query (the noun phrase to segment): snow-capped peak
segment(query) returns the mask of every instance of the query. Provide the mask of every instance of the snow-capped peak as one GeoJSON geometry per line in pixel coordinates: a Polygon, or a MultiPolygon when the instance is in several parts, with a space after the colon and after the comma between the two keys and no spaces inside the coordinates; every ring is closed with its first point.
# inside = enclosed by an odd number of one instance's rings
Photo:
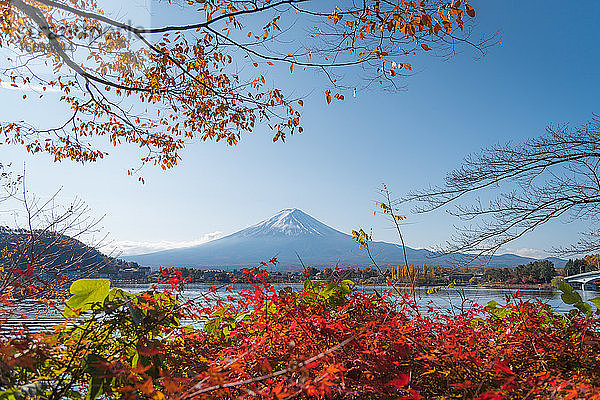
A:
{"type": "Polygon", "coordinates": [[[275,235],[279,236],[282,235],[289,236],[312,235],[322,236],[335,232],[340,233],[324,224],[300,210],[293,208],[289,208],[280,211],[270,218],[239,232],[245,236],[267,235],[268,236],[275,235]]]}

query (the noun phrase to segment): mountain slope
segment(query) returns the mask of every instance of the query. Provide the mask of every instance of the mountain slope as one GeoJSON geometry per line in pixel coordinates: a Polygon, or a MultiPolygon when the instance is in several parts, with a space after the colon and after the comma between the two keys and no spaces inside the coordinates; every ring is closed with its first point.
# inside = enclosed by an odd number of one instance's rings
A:
{"type": "MultiPolygon", "coordinates": [[[[174,266],[235,268],[255,266],[276,256],[282,268],[293,268],[301,265],[300,258],[304,264],[314,266],[366,266],[371,264],[364,249],[359,249],[357,244],[351,237],[326,225],[298,209],[286,209],[279,212],[272,217],[257,224],[225,237],[193,247],[175,249],[123,258],[150,266],[174,266]]],[[[404,264],[402,250],[398,245],[382,242],[374,242],[372,246],[372,254],[380,265],[404,264]]],[[[408,262],[412,264],[455,265],[456,257],[448,256],[432,258],[433,253],[423,249],[406,248],[408,262]]],[[[507,254],[494,257],[488,266],[514,266],[528,263],[534,259],[507,254]]]]}
{"type": "Polygon", "coordinates": [[[105,255],[96,249],[87,245],[76,239],[63,234],[47,231],[30,231],[0,227],[0,266],[4,266],[8,270],[27,271],[29,266],[34,277],[41,277],[45,280],[59,279],[63,276],[108,276],[120,278],[125,270],[129,273],[142,271],[138,274],[146,274],[149,270],[140,266],[136,263],[126,261],[105,255]]]}

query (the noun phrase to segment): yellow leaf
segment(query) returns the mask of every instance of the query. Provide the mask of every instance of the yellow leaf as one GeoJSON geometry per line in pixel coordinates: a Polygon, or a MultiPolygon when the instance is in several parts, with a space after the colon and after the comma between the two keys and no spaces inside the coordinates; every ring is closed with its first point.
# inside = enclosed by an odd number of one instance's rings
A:
{"type": "Polygon", "coordinates": [[[155,391],[154,393],[153,391],[151,398],[154,400],[164,400],[165,398],[164,394],[163,393],[159,391],[155,391]]]}

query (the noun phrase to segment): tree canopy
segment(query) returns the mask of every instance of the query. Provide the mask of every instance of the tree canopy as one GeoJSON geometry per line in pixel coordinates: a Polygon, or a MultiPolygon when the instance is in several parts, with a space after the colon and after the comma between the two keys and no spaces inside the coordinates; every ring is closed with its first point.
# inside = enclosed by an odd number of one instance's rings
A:
{"type": "Polygon", "coordinates": [[[486,271],[484,277],[488,281],[502,283],[520,283],[529,284],[550,283],[556,275],[556,271],[552,262],[548,260],[538,260],[526,264],[520,265],[513,269],[511,268],[492,268],[486,271]]]}
{"type": "MultiPolygon", "coordinates": [[[[344,99],[344,93],[355,91],[357,85],[343,79],[348,70],[360,70],[362,87],[377,84],[385,88],[396,88],[398,79],[410,75],[412,58],[426,51],[441,57],[452,56],[457,45],[485,49],[487,39],[470,41],[475,10],[468,1],[425,0],[420,2],[399,0],[390,1],[370,0],[359,2],[341,0],[334,4],[305,0],[259,0],[255,1],[199,0],[178,4],[195,18],[188,25],[175,20],[161,26],[139,27],[111,16],[94,0],[10,0],[0,2],[0,44],[4,54],[0,74],[3,83],[36,91],[41,97],[55,91],[68,114],[53,125],[42,127],[23,121],[5,121],[0,127],[4,142],[25,146],[30,153],[50,153],[56,161],[66,159],[84,162],[96,161],[107,154],[107,143],[116,146],[129,142],[141,149],[140,161],[167,169],[177,164],[181,149],[192,139],[223,141],[232,146],[261,122],[269,125],[275,142],[302,130],[300,116],[303,99],[286,94],[268,75],[272,69],[285,64],[293,74],[294,68],[313,69],[325,75],[331,84],[323,90],[326,103],[344,99]]],[[[174,1],[170,0],[164,6],[175,6],[174,1]]]]}
{"type": "Polygon", "coordinates": [[[600,269],[598,263],[600,260],[600,254],[592,254],[587,256],[582,259],[570,259],[566,264],[564,270],[564,276],[570,276],[575,275],[583,273],[595,271],[600,269]]]}

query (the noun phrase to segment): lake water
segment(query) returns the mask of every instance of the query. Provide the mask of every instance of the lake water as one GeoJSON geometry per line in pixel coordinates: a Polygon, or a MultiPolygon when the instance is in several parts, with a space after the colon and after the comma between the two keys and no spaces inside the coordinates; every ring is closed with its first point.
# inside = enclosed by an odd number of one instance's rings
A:
{"type": "MultiPolygon", "coordinates": [[[[427,294],[427,288],[417,288],[415,295],[419,308],[423,311],[427,311],[430,307],[445,312],[457,312],[463,302],[465,306],[472,304],[486,305],[490,301],[495,301],[501,304],[506,304],[507,300],[518,291],[514,288],[491,288],[467,286],[457,286],[449,289],[444,288],[433,294],[427,294]]],[[[31,329],[36,330],[51,326],[61,321],[62,317],[58,312],[40,309],[37,305],[31,302],[27,302],[19,305],[19,312],[28,316],[28,318],[16,317],[9,318],[0,331],[6,332],[6,329],[14,329],[20,326],[26,326],[31,329]]],[[[223,286],[204,284],[191,284],[186,286],[183,296],[184,301],[192,299],[202,302],[213,302],[218,298],[226,299],[230,294],[223,286]],[[217,287],[217,292],[211,293],[211,287],[217,287]]],[[[572,307],[562,302],[559,291],[546,289],[518,289],[522,300],[539,300],[559,312],[568,312],[572,307]]],[[[358,285],[357,289],[367,292],[377,292],[381,294],[394,291],[391,286],[364,286],[358,285]]],[[[138,292],[150,289],[152,285],[136,284],[134,285],[121,285],[118,287],[131,292],[138,292]]],[[[585,301],[600,296],[600,292],[595,290],[578,291],[585,301]]],[[[290,286],[293,290],[301,290],[303,284],[297,283],[289,284],[275,284],[276,291],[290,286]]],[[[246,285],[232,285],[234,292],[249,287],[246,285]]]]}

